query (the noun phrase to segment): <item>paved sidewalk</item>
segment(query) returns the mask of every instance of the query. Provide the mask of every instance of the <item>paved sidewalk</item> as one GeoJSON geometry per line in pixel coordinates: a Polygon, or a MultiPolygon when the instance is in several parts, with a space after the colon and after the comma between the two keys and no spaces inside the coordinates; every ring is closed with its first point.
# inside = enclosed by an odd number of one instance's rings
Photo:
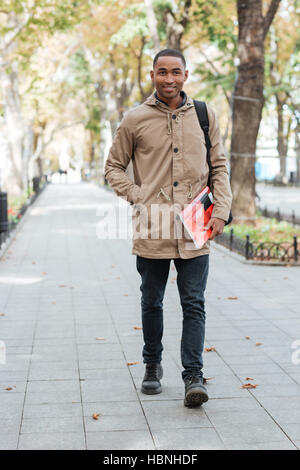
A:
{"type": "Polygon", "coordinates": [[[296,449],[300,447],[300,365],[292,363],[292,342],[300,338],[300,268],[268,267],[245,265],[214,249],[211,254],[210,275],[207,290],[207,330],[205,347],[215,347],[217,351],[205,352],[204,376],[212,378],[208,383],[210,401],[197,410],[183,407],[183,388],[179,350],[181,327],[181,313],[173,263],[165,297],[165,325],[163,362],[165,373],[162,383],[163,393],[154,397],[140,394],[140,385],[144,370],[141,358],[142,332],[133,328],[140,325],[140,305],[139,278],[135,268],[135,258],[131,254],[131,242],[126,240],[113,241],[96,239],[97,209],[111,204],[115,197],[112,193],[89,184],[71,185],[49,185],[26,216],[23,225],[0,262],[0,313],[0,338],[7,346],[7,363],[0,366],[0,449],[229,449],[296,449]],[[241,389],[241,385],[249,382],[257,384],[257,389],[241,389]],[[100,413],[98,420],[91,418],[94,413],[100,413]],[[128,362],[137,362],[129,367],[128,362]]]}
{"type": "Polygon", "coordinates": [[[289,187],[273,186],[269,184],[257,183],[256,186],[256,190],[260,198],[259,205],[262,209],[266,206],[269,210],[277,211],[279,207],[281,214],[285,214],[290,216],[294,209],[296,216],[300,217],[300,187],[289,187]]]}

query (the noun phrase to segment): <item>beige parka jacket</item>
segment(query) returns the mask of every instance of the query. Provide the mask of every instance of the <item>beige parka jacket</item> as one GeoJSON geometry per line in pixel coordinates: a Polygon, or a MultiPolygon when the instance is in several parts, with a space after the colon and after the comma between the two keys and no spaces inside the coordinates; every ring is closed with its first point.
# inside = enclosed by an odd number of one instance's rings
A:
{"type": "MultiPolygon", "coordinates": [[[[178,213],[197,196],[207,184],[209,172],[206,156],[205,138],[199,123],[192,99],[187,97],[184,105],[174,110],[156,98],[154,93],[142,104],[128,111],[118,128],[105,165],[105,176],[117,195],[127,199],[133,206],[133,246],[132,253],[147,258],[181,258],[186,259],[209,253],[209,240],[200,249],[196,248],[189,236],[183,229],[182,223],[178,218],[178,213]],[[126,174],[126,169],[133,156],[134,183],[126,174]]],[[[226,162],[217,120],[212,108],[207,105],[210,129],[212,174],[211,178],[213,187],[214,205],[212,216],[226,221],[229,216],[232,198],[226,162]]]]}

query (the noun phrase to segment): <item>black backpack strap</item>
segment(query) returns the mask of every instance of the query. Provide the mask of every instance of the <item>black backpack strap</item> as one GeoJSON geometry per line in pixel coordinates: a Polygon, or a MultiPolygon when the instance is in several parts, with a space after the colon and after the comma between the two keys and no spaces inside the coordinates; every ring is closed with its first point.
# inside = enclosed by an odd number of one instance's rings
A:
{"type": "Polygon", "coordinates": [[[207,152],[207,161],[209,168],[209,181],[211,176],[212,168],[210,154],[210,148],[212,147],[209,135],[209,122],[206,104],[205,102],[194,100],[194,104],[198,119],[200,125],[202,129],[204,134],[207,152]]]}
{"type": "MultiPolygon", "coordinates": [[[[207,161],[209,168],[209,172],[208,185],[212,190],[211,183],[211,178],[212,168],[210,156],[210,148],[212,147],[209,135],[209,122],[206,104],[203,102],[194,100],[194,104],[196,111],[199,123],[204,133],[207,151],[207,161]]],[[[225,223],[225,226],[232,222],[233,218],[231,209],[230,211],[229,218],[225,223]]]]}

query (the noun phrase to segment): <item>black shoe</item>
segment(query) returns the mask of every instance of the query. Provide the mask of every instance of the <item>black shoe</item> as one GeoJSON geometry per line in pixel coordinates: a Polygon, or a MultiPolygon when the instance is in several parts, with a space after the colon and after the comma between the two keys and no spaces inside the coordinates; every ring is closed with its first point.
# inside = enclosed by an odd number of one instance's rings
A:
{"type": "Polygon", "coordinates": [[[185,380],[185,396],[184,405],[188,407],[199,406],[208,401],[208,396],[206,388],[203,384],[203,379],[198,376],[192,375],[185,380]]]}
{"type": "Polygon", "coordinates": [[[146,364],[146,368],[141,390],[143,394],[158,394],[162,392],[160,381],[163,375],[163,371],[162,366],[158,363],[156,364],[146,364]]]}

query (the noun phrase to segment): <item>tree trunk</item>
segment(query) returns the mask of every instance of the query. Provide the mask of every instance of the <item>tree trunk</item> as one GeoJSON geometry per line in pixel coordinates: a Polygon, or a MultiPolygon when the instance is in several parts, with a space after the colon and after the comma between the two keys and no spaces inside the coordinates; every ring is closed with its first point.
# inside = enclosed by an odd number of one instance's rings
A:
{"type": "Polygon", "coordinates": [[[145,0],[146,9],[147,15],[147,20],[151,38],[153,42],[155,55],[160,49],[160,44],[158,32],[157,27],[157,22],[154,11],[153,7],[152,0],[145,0]]]}
{"type": "Polygon", "coordinates": [[[282,181],[286,176],[286,164],[287,146],[287,142],[284,133],[283,105],[284,103],[281,101],[277,93],[275,95],[276,99],[277,119],[277,149],[280,160],[280,176],[282,181]]]}
{"type": "Polygon", "coordinates": [[[23,157],[25,132],[25,125],[22,116],[19,93],[18,92],[18,81],[17,72],[12,63],[13,69],[8,73],[3,66],[1,70],[1,77],[2,93],[4,105],[4,116],[7,135],[7,140],[9,145],[11,165],[12,171],[9,177],[10,192],[13,194],[18,195],[22,194],[27,185],[26,176],[26,170],[24,173],[24,161],[23,157]]]}
{"type": "Polygon", "coordinates": [[[255,191],[255,165],[256,143],[264,102],[263,90],[264,86],[264,40],[281,0],[273,0],[265,17],[262,14],[262,0],[237,0],[239,31],[239,43],[238,47],[239,63],[237,77],[232,98],[232,118],[233,116],[231,147],[231,184],[233,195],[232,211],[235,218],[240,219],[253,220],[256,214],[255,191]]]}
{"type": "Polygon", "coordinates": [[[133,81],[129,79],[129,67],[125,62],[121,69],[121,77],[120,74],[120,70],[116,64],[114,59],[113,54],[110,54],[110,61],[112,69],[111,73],[111,77],[113,89],[113,93],[115,101],[118,114],[118,121],[121,121],[125,112],[127,108],[127,102],[130,96],[135,84],[133,81]]]}
{"type": "Polygon", "coordinates": [[[181,43],[183,35],[185,32],[190,20],[189,13],[191,7],[192,1],[190,0],[185,0],[182,11],[181,13],[177,14],[169,7],[165,10],[164,18],[166,23],[167,48],[174,49],[182,51],[182,43],[181,43]]]}
{"type": "Polygon", "coordinates": [[[297,125],[295,131],[295,152],[296,156],[297,172],[297,183],[300,184],[300,122],[298,119],[297,121],[297,125]]]}
{"type": "Polygon", "coordinates": [[[145,37],[141,37],[141,44],[139,53],[135,53],[136,58],[138,63],[137,71],[138,75],[138,85],[140,93],[141,99],[141,103],[143,102],[152,94],[153,90],[153,86],[151,82],[150,83],[145,90],[142,83],[142,62],[145,43],[145,37]]]}
{"type": "Polygon", "coordinates": [[[34,134],[33,129],[31,124],[28,124],[26,129],[25,130],[24,142],[23,159],[23,173],[24,177],[23,178],[26,190],[29,191],[30,183],[30,161],[33,154],[34,140],[34,134]]]}

